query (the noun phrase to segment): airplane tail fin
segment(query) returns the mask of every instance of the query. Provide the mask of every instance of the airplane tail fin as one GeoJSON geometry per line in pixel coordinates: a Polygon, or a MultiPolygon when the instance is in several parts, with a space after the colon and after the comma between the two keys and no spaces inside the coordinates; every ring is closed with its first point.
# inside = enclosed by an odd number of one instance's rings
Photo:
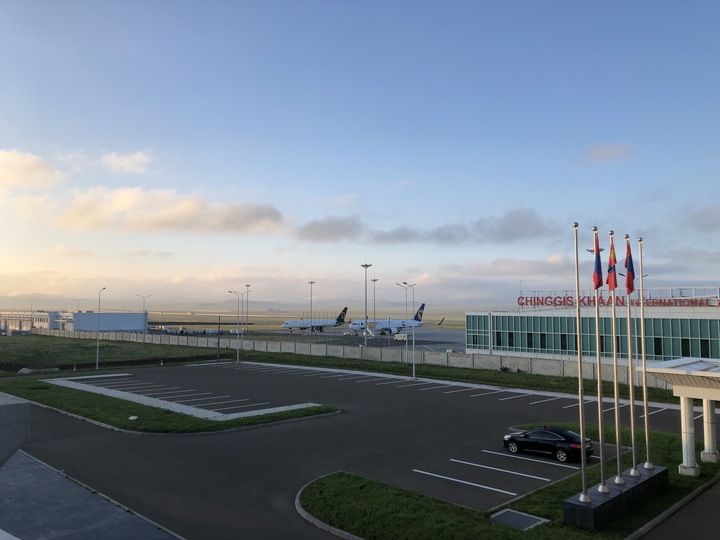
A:
{"type": "Polygon", "coordinates": [[[423,303],[419,308],[416,313],[413,319],[416,321],[421,322],[424,313],[425,303],[423,303]]]}
{"type": "Polygon", "coordinates": [[[442,325],[443,321],[444,323],[445,317],[443,317],[438,324],[438,326],[442,325]]]}
{"type": "Polygon", "coordinates": [[[341,325],[345,323],[345,316],[347,312],[348,308],[349,307],[344,307],[336,319],[336,323],[335,326],[337,326],[341,325]]]}

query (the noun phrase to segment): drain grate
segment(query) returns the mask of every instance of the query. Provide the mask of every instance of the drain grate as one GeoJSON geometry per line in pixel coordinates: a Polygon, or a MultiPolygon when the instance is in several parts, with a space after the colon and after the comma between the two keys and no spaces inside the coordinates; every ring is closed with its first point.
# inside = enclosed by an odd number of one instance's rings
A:
{"type": "Polygon", "coordinates": [[[548,520],[520,512],[508,509],[503,509],[490,516],[491,520],[520,530],[525,531],[548,521],[548,520]]]}

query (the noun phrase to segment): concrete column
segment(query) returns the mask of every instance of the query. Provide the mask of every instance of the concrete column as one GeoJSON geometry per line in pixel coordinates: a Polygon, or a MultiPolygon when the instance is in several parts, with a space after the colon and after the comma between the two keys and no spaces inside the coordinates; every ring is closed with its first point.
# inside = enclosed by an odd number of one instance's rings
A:
{"type": "Polygon", "coordinates": [[[679,475],[698,477],[700,473],[700,469],[697,465],[695,457],[695,439],[693,415],[693,402],[692,398],[684,397],[680,397],[681,411],[681,426],[682,442],[683,462],[679,467],[679,475]]]}
{"type": "Polygon", "coordinates": [[[706,462],[720,462],[720,456],[717,451],[716,434],[716,424],[715,401],[706,399],[703,402],[704,449],[701,453],[701,461],[706,462]]]}

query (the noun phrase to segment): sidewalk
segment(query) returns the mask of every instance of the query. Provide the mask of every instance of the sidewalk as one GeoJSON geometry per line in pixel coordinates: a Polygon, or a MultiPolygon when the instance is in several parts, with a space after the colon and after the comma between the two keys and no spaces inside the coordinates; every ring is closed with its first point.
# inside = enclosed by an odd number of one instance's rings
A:
{"type": "Polygon", "coordinates": [[[105,540],[136,538],[147,540],[177,540],[179,537],[127,509],[75,482],[56,470],[49,467],[18,450],[0,469],[0,492],[2,496],[0,507],[0,540],[16,540],[52,539],[75,540],[94,538],[101,538],[105,540]]]}

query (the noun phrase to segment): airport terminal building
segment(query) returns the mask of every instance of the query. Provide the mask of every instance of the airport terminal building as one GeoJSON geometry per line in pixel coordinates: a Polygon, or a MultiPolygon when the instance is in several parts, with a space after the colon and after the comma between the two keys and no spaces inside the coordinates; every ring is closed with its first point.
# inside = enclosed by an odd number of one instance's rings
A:
{"type": "MultiPolygon", "coordinates": [[[[466,312],[466,353],[539,358],[577,358],[577,315],[575,292],[546,292],[517,297],[517,309],[513,311],[466,312]]],[[[684,357],[704,358],[720,360],[720,287],[710,288],[679,288],[645,289],[644,294],[645,349],[647,361],[663,361],[684,357]]],[[[612,301],[607,292],[599,300],[600,340],[596,340],[595,307],[594,291],[580,295],[582,357],[588,362],[595,359],[598,344],[602,358],[613,358],[612,301]]],[[[629,326],[631,334],[632,357],[638,359],[641,351],[641,316],[639,294],[630,298],[617,294],[615,307],[616,343],[619,358],[627,358],[629,326]],[[627,309],[630,300],[630,319],[628,324],[627,309]]]]}

